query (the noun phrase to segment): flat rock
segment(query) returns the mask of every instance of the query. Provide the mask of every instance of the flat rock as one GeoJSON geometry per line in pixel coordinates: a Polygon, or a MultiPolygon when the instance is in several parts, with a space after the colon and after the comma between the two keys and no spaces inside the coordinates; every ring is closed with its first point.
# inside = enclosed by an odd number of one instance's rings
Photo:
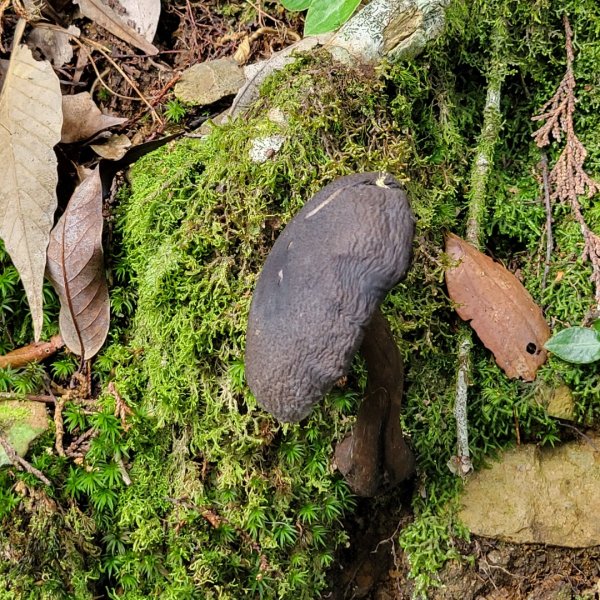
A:
{"type": "MultiPolygon", "coordinates": [[[[44,404],[36,402],[16,401],[0,401],[0,431],[20,456],[25,456],[31,442],[48,428],[48,418],[44,404]]],[[[0,467],[11,463],[2,447],[0,445],[0,467]]]]}
{"type": "Polygon", "coordinates": [[[473,475],[467,482],[462,498],[462,509],[459,516],[472,533],[479,535],[517,543],[539,543],[576,548],[600,545],[600,434],[589,434],[583,441],[567,443],[557,447],[541,449],[534,445],[524,445],[504,453],[499,461],[473,475]]]}
{"type": "Polygon", "coordinates": [[[244,71],[235,61],[227,58],[223,58],[197,64],[184,71],[181,78],[175,86],[174,91],[176,97],[182,101],[194,105],[202,106],[214,103],[224,97],[237,93],[245,82],[244,71]]]}

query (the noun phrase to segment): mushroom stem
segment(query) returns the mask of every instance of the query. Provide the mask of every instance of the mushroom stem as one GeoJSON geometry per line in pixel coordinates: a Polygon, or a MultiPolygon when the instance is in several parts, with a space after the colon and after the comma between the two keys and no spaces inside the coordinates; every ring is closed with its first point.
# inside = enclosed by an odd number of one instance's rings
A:
{"type": "Polygon", "coordinates": [[[414,472],[415,463],[413,455],[403,437],[400,424],[400,411],[403,392],[403,362],[388,323],[378,308],[365,330],[365,335],[360,349],[366,363],[368,374],[366,394],[358,413],[356,423],[350,435],[341,442],[336,449],[336,463],[351,488],[357,495],[369,497],[375,495],[384,483],[393,486],[410,477],[414,472]]]}

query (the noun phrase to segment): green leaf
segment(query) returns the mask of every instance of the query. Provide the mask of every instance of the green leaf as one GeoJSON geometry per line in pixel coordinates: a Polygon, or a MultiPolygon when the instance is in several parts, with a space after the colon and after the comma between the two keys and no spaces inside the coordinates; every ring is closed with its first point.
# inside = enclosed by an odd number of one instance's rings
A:
{"type": "Polygon", "coordinates": [[[600,332],[600,319],[596,319],[592,324],[592,327],[595,331],[600,332]]]}
{"type": "Polygon", "coordinates": [[[545,348],[562,359],[569,362],[579,364],[586,364],[600,360],[600,333],[592,329],[581,327],[572,327],[563,330],[552,336],[545,344],[545,348]]]}
{"type": "Polygon", "coordinates": [[[361,0],[314,0],[310,6],[306,16],[304,32],[305,36],[324,33],[335,30],[345,23],[355,11],[361,0]]]}
{"type": "Polygon", "coordinates": [[[281,0],[281,4],[283,5],[286,10],[293,11],[302,11],[308,9],[311,4],[312,0],[281,0]]]}

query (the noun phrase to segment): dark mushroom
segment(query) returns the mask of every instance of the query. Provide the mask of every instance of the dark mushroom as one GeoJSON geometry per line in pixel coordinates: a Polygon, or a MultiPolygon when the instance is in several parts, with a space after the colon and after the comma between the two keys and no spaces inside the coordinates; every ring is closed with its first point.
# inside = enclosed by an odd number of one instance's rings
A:
{"type": "Polygon", "coordinates": [[[349,369],[352,358],[361,345],[368,369],[367,398],[360,410],[354,432],[338,447],[337,464],[357,493],[371,495],[379,485],[382,471],[393,482],[403,479],[413,471],[412,456],[402,437],[398,415],[402,391],[402,362],[387,323],[379,311],[379,305],[387,292],[403,278],[409,266],[414,229],[414,220],[404,189],[391,175],[384,173],[364,173],[343,177],[331,183],[309,200],[278,237],[266,261],[255,290],[249,316],[246,352],[246,374],[248,383],[259,404],[281,421],[299,421],[308,415],[313,407],[349,369]],[[354,486],[352,479],[361,480],[354,486]]]}

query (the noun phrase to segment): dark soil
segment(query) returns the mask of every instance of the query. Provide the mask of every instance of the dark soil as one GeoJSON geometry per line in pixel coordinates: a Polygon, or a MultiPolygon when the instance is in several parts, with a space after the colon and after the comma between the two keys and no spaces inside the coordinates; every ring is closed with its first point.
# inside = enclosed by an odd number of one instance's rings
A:
{"type": "MultiPolygon", "coordinates": [[[[464,562],[451,561],[438,573],[438,586],[429,590],[427,597],[433,600],[600,600],[600,547],[577,549],[553,547],[536,544],[514,544],[473,536],[471,542],[456,542],[461,553],[465,558],[464,562]]],[[[332,570],[331,592],[324,598],[332,600],[409,600],[414,594],[414,582],[408,577],[410,568],[407,558],[397,544],[397,534],[412,518],[410,507],[410,492],[406,490],[380,499],[361,500],[352,522],[346,523],[351,537],[348,547],[339,554],[337,565],[332,570]]]]}

